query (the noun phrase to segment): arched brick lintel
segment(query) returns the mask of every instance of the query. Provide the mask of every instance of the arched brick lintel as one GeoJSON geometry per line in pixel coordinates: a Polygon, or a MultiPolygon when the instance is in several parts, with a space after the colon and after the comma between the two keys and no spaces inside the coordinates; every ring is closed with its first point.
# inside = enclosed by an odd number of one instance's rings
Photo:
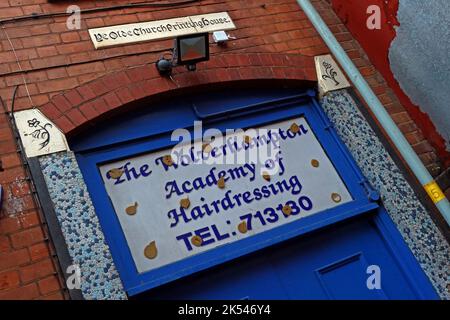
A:
{"type": "Polygon", "coordinates": [[[210,61],[199,64],[196,72],[188,72],[185,68],[179,67],[174,69],[173,78],[175,82],[165,77],[160,76],[153,63],[142,66],[122,70],[102,77],[53,97],[50,102],[40,107],[41,111],[49,118],[67,135],[71,135],[109,112],[120,111],[128,105],[149,97],[169,92],[174,90],[210,84],[214,84],[245,80],[286,80],[317,81],[313,57],[309,56],[282,54],[244,54],[230,54],[219,56],[213,56],[210,61]]]}

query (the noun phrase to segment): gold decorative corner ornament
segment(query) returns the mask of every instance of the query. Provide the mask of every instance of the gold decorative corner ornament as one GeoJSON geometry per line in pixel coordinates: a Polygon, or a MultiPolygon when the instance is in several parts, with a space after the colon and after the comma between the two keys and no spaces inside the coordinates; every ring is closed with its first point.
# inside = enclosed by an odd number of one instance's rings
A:
{"type": "Polygon", "coordinates": [[[311,162],[312,167],[317,168],[319,167],[320,163],[317,159],[312,159],[311,162]]]}
{"type": "Polygon", "coordinates": [[[136,214],[137,212],[138,203],[136,201],[134,204],[126,208],[126,210],[125,210],[127,214],[131,216],[136,214]]]}
{"type": "Polygon", "coordinates": [[[185,199],[181,199],[180,202],[180,207],[184,209],[188,209],[189,208],[191,203],[189,199],[190,198],[183,198],[185,199]]]}
{"type": "Polygon", "coordinates": [[[218,180],[217,184],[220,189],[224,189],[225,187],[225,179],[226,178],[222,177],[218,180]]]}
{"type": "Polygon", "coordinates": [[[262,174],[263,179],[269,182],[271,181],[271,175],[266,171],[265,170],[262,174]]]}
{"type": "Polygon", "coordinates": [[[124,173],[125,172],[121,169],[117,168],[114,168],[108,171],[109,176],[113,179],[119,179],[124,173]]]}
{"type": "Polygon", "coordinates": [[[202,245],[203,241],[203,240],[200,236],[196,235],[191,238],[191,242],[194,246],[199,247],[202,245]]]}
{"type": "Polygon", "coordinates": [[[300,126],[299,128],[298,124],[294,123],[290,126],[291,133],[292,131],[295,134],[299,132],[300,130],[300,126]]]}
{"type": "Polygon", "coordinates": [[[335,203],[340,203],[342,200],[342,198],[340,194],[336,193],[332,193],[331,198],[335,203]]]}
{"type": "Polygon", "coordinates": [[[145,247],[144,252],[145,257],[149,259],[154,259],[156,258],[158,254],[158,250],[155,241],[152,241],[145,247]]]}
{"type": "Polygon", "coordinates": [[[203,143],[202,146],[202,151],[206,153],[210,153],[212,150],[212,146],[208,143],[203,143]]]}
{"type": "Polygon", "coordinates": [[[238,231],[243,234],[247,233],[248,229],[247,224],[245,221],[243,221],[239,224],[238,225],[238,231]]]}
{"type": "Polygon", "coordinates": [[[285,216],[290,216],[292,213],[292,209],[289,205],[285,205],[284,207],[283,205],[282,211],[285,216]]]}
{"type": "Polygon", "coordinates": [[[171,155],[165,155],[162,160],[165,165],[168,166],[172,166],[173,164],[173,160],[171,155]]]}

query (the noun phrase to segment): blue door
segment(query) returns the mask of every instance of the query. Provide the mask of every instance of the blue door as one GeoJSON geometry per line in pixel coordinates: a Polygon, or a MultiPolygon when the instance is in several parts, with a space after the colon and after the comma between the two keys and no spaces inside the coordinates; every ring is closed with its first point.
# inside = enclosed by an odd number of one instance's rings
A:
{"type": "Polygon", "coordinates": [[[428,297],[417,279],[412,279],[401,266],[394,253],[379,231],[374,221],[376,213],[369,214],[368,216],[357,218],[306,236],[296,238],[254,254],[200,273],[138,296],[139,299],[263,299],[348,299],[355,300],[436,298],[430,286],[428,297]],[[370,265],[377,265],[380,269],[380,277],[381,289],[368,289],[367,282],[371,273],[366,273],[370,265]]]}
{"type": "Polygon", "coordinates": [[[170,99],[149,108],[141,108],[128,116],[114,119],[97,126],[94,135],[88,133],[71,141],[71,147],[75,152],[120,275],[129,296],[141,299],[434,299],[438,296],[378,199],[377,195],[364,178],[317,103],[312,92],[299,93],[297,89],[264,89],[233,89],[233,96],[226,91],[212,91],[200,97],[170,99]],[[202,120],[206,129],[247,128],[300,116],[305,119],[348,190],[351,201],[269,230],[178,260],[148,271],[138,269],[123,226],[117,217],[114,206],[102,179],[100,167],[106,163],[128,159],[150,152],[155,152],[172,145],[171,132],[178,127],[193,131],[192,122],[202,120]]]}

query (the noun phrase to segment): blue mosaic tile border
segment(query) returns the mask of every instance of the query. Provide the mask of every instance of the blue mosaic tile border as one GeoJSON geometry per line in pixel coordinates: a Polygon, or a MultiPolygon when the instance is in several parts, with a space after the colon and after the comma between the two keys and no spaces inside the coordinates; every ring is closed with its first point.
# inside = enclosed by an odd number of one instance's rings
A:
{"type": "Polygon", "coordinates": [[[322,106],[340,137],[350,151],[365,176],[380,194],[386,209],[422,268],[429,278],[442,299],[450,299],[450,293],[447,288],[450,284],[450,246],[442,235],[417,197],[415,193],[366,120],[359,110],[354,100],[346,90],[329,93],[321,102],[322,106]]]}
{"type": "Polygon", "coordinates": [[[81,272],[81,292],[86,300],[121,300],[127,298],[117,271],[114,264],[108,245],[107,245],[86,186],[74,155],[72,152],[64,152],[45,156],[39,159],[48,189],[58,219],[73,263],[79,265],[81,272]]]}

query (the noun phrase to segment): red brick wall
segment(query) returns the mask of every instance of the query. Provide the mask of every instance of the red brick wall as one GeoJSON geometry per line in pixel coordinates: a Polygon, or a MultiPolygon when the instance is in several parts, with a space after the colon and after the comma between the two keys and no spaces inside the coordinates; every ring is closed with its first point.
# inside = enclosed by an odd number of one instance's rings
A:
{"type": "Polygon", "coordinates": [[[55,267],[56,261],[51,257],[49,244],[46,239],[42,225],[31,191],[31,187],[28,181],[19,156],[7,118],[0,107],[0,158],[2,162],[2,169],[0,169],[0,183],[4,188],[3,207],[0,214],[0,300],[7,299],[33,299],[37,298],[50,299],[62,299],[63,297],[55,267]]]}
{"type": "MultiPolygon", "coordinates": [[[[175,74],[175,79],[186,84],[224,81],[236,79],[283,78],[308,79],[314,71],[303,71],[289,64],[289,56],[309,61],[316,55],[328,53],[327,48],[294,0],[205,0],[196,5],[185,5],[178,8],[137,8],[82,14],[81,31],[66,30],[66,17],[55,17],[3,23],[4,28],[10,37],[20,63],[20,69],[4,31],[0,29],[0,96],[9,108],[14,87],[20,85],[16,101],[16,111],[32,107],[22,82],[25,76],[33,103],[68,132],[96,118],[131,99],[155,93],[145,77],[145,71],[154,72],[153,63],[173,45],[171,40],[149,42],[98,50],[94,49],[87,32],[90,28],[213,12],[228,11],[238,28],[230,33],[238,39],[230,42],[226,48],[211,45],[212,61],[199,65],[199,72],[194,75],[175,74]],[[122,93],[108,96],[109,92],[103,90],[113,83],[107,81],[121,76],[130,88],[114,87],[122,93]],[[260,59],[269,56],[270,62],[263,63],[260,59]],[[248,63],[254,68],[240,68],[248,63]],[[224,72],[217,69],[234,69],[224,72]],[[141,86],[134,82],[143,81],[141,86]]],[[[33,299],[38,298],[62,298],[62,291],[54,275],[42,225],[36,212],[26,175],[17,152],[15,142],[6,117],[2,114],[0,118],[0,156],[5,171],[0,172],[0,183],[5,188],[4,203],[0,219],[0,299],[9,298],[33,299]]],[[[361,48],[334,13],[326,0],[315,0],[314,3],[349,55],[359,68],[425,163],[431,170],[439,165],[434,150],[417,127],[379,73],[372,66],[361,48]]],[[[11,0],[0,2],[0,20],[34,13],[64,12],[68,4],[77,3],[83,8],[99,7],[129,3],[129,1],[60,1],[51,4],[45,0],[11,0]]],[[[154,74],[154,82],[162,87],[164,81],[154,74]]],[[[310,61],[301,66],[311,67],[310,61]]],[[[173,83],[166,83],[168,90],[173,83]]]]}
{"type": "Polygon", "coordinates": [[[200,90],[201,86],[214,84],[218,85],[245,80],[258,81],[262,85],[264,80],[277,81],[284,85],[313,87],[317,80],[314,57],[295,54],[263,53],[243,53],[224,54],[212,56],[209,61],[205,62],[198,66],[196,72],[190,72],[183,68],[179,68],[172,73],[172,80],[166,77],[161,77],[153,64],[125,69],[111,73],[53,97],[50,102],[39,108],[68,136],[81,131],[86,127],[93,126],[95,122],[128,109],[137,104],[149,104],[148,100],[144,101],[145,98],[164,94],[167,95],[174,91],[178,91],[188,88],[191,93],[193,86],[200,90]]]}

